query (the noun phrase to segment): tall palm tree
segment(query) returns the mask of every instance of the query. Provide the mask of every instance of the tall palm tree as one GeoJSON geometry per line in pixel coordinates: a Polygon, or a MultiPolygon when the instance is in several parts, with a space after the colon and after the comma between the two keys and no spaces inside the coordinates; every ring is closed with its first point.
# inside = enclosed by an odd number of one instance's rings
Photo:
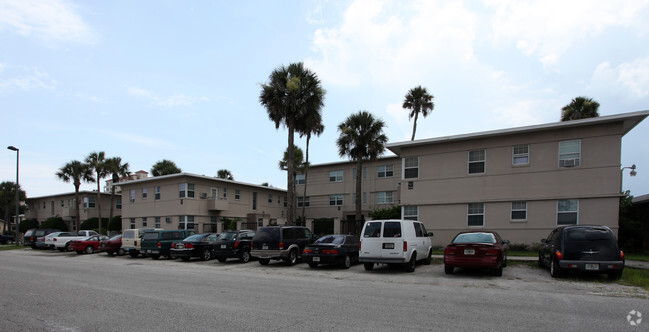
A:
{"type": "Polygon", "coordinates": [[[599,117],[598,109],[600,104],[591,98],[585,97],[575,97],[568,105],[564,106],[561,110],[561,121],[566,121],[573,120],[596,117],[599,117]]]}
{"type": "MultiPolygon", "coordinates": [[[[301,63],[292,63],[287,66],[282,66],[274,70],[270,75],[267,83],[262,85],[259,101],[266,109],[270,120],[274,122],[277,130],[283,124],[288,130],[288,151],[294,151],[294,134],[299,123],[306,120],[304,115],[320,109],[324,106],[325,90],[321,87],[321,83],[316,74],[308,69],[301,63]]],[[[293,153],[289,153],[287,163],[287,219],[289,224],[293,224],[295,217],[295,164],[293,158],[293,153]]]]}
{"type": "Polygon", "coordinates": [[[117,184],[119,183],[120,178],[126,177],[130,176],[129,163],[122,163],[121,157],[114,157],[106,159],[105,164],[107,174],[111,176],[112,178],[111,194],[110,205],[109,222],[112,220],[114,212],[114,198],[117,184]]]}
{"type": "Polygon", "coordinates": [[[56,174],[58,178],[65,182],[72,182],[75,188],[75,199],[76,221],[76,229],[80,230],[79,188],[82,181],[89,183],[91,183],[95,181],[91,167],[89,165],[76,160],[73,160],[62,166],[56,174]]]}
{"type": "MultiPolygon", "coordinates": [[[[4,213],[3,217],[5,221],[4,226],[2,230],[2,234],[7,234],[8,226],[11,222],[10,221],[11,214],[14,210],[16,205],[15,198],[16,200],[16,183],[9,181],[5,181],[0,184],[0,206],[4,213]]],[[[23,202],[26,198],[26,194],[25,191],[21,190],[19,184],[18,188],[19,192],[19,200],[23,202]]]]}
{"type": "MultiPolygon", "coordinates": [[[[309,150],[310,140],[312,135],[320,136],[324,130],[324,126],[322,123],[322,115],[320,109],[309,112],[305,116],[304,121],[301,122],[301,126],[297,129],[300,134],[300,137],[306,135],[306,157],[303,165],[302,170],[304,174],[304,183],[303,200],[306,200],[307,186],[308,173],[309,163],[309,150]]],[[[302,215],[301,215],[303,222],[305,219],[305,212],[306,204],[303,204],[302,209],[302,215]]]]}
{"type": "Polygon", "coordinates": [[[355,217],[357,221],[361,219],[362,166],[364,161],[374,160],[385,151],[385,145],[388,139],[383,130],[385,123],[380,119],[374,118],[372,114],[366,111],[361,111],[357,113],[350,115],[343,123],[339,124],[338,129],[340,135],[337,141],[338,150],[341,157],[347,157],[356,162],[357,170],[356,182],[355,217]]]}
{"type": "Polygon", "coordinates": [[[93,151],[85,158],[85,162],[93,169],[96,175],[97,193],[97,199],[96,203],[97,209],[97,213],[99,232],[101,235],[102,231],[101,204],[101,180],[106,177],[108,173],[105,166],[105,153],[102,151],[99,152],[93,151]]]}
{"type": "MultiPolygon", "coordinates": [[[[304,154],[301,148],[299,147],[294,147],[293,160],[296,170],[302,170],[304,164],[303,159],[304,161],[304,154]]],[[[288,154],[288,148],[287,148],[283,155],[283,159],[279,161],[278,165],[281,170],[287,170],[289,152],[288,154]]]]}
{"type": "Polygon", "coordinates": [[[152,176],[159,176],[172,174],[181,173],[182,171],[173,161],[164,159],[157,162],[152,166],[151,170],[152,176]]]}
{"type": "Polygon", "coordinates": [[[429,94],[426,89],[421,86],[418,86],[409,90],[405,97],[402,107],[410,110],[409,119],[412,119],[414,116],[413,131],[411,140],[414,140],[415,136],[418,117],[420,112],[424,118],[434,109],[434,105],[433,101],[434,96],[429,94]]]}
{"type": "Polygon", "coordinates": [[[217,178],[230,180],[234,180],[232,173],[229,170],[225,169],[221,169],[217,171],[217,178]]]}

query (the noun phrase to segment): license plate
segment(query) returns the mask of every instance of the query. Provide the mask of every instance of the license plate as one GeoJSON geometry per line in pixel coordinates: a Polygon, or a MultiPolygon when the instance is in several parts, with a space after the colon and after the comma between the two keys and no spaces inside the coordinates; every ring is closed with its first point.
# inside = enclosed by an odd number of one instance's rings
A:
{"type": "MultiPolygon", "coordinates": [[[[227,245],[221,245],[221,247],[220,245],[221,249],[226,249],[227,245]]],[[[267,245],[266,248],[263,249],[267,249],[267,245]]]]}
{"type": "Polygon", "coordinates": [[[599,270],[599,264],[585,264],[585,270],[599,270]]]}
{"type": "Polygon", "coordinates": [[[268,250],[268,246],[267,245],[263,245],[262,248],[262,250],[268,250]]]}
{"type": "Polygon", "coordinates": [[[179,244],[175,246],[177,247],[175,248],[179,249],[183,249],[185,246],[183,244],[179,244]]]}
{"type": "Polygon", "coordinates": [[[320,261],[320,257],[313,257],[313,262],[319,262],[320,261]]]}
{"type": "Polygon", "coordinates": [[[475,255],[475,250],[473,249],[465,249],[464,251],[464,255],[475,255]]]}
{"type": "Polygon", "coordinates": [[[394,243],[383,243],[383,249],[394,249],[394,243]]]}

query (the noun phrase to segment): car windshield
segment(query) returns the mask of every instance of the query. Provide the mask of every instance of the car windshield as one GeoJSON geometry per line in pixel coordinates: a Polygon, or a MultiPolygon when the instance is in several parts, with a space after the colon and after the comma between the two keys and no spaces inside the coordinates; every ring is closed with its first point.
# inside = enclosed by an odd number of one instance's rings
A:
{"type": "Polygon", "coordinates": [[[190,236],[184,239],[183,241],[190,242],[199,242],[203,240],[203,236],[204,237],[207,235],[205,234],[196,234],[191,236],[190,236]]]}
{"type": "Polygon", "coordinates": [[[343,244],[345,239],[345,237],[341,235],[327,235],[329,236],[324,236],[318,239],[315,243],[324,243],[339,244],[343,244]]]}
{"type": "Polygon", "coordinates": [[[493,244],[497,242],[493,234],[489,233],[463,233],[456,236],[452,243],[486,243],[493,244]]]}
{"type": "Polygon", "coordinates": [[[613,239],[612,234],[608,230],[599,228],[572,228],[567,230],[567,239],[573,241],[607,241],[613,239]]]}
{"type": "Polygon", "coordinates": [[[255,235],[255,241],[268,241],[274,239],[279,239],[279,236],[280,228],[274,227],[264,227],[260,229],[259,229],[255,235]]]}
{"type": "Polygon", "coordinates": [[[51,238],[55,237],[60,236],[60,234],[64,233],[62,232],[54,232],[56,233],[51,233],[47,235],[46,234],[46,238],[51,238]]]}
{"type": "Polygon", "coordinates": [[[33,235],[34,236],[40,237],[41,236],[45,235],[45,232],[47,231],[43,230],[36,230],[33,235]]]}
{"type": "Polygon", "coordinates": [[[235,232],[224,232],[226,233],[222,233],[218,236],[218,240],[232,240],[236,238],[237,233],[235,232]]]}
{"type": "Polygon", "coordinates": [[[115,236],[114,236],[111,238],[110,239],[111,241],[120,239],[122,235],[120,234],[115,236]]]}

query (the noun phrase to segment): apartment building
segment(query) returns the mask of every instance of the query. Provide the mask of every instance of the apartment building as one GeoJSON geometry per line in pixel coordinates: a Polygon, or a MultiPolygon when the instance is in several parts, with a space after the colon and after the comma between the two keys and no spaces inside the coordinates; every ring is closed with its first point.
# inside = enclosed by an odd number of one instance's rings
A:
{"type": "MultiPolygon", "coordinates": [[[[26,200],[27,208],[25,215],[25,219],[35,219],[42,222],[52,217],[61,217],[68,225],[68,230],[76,230],[76,221],[75,192],[29,198],[26,200]]],[[[79,220],[82,221],[99,216],[97,215],[97,191],[79,191],[79,197],[80,203],[79,207],[80,213],[79,220]]],[[[108,218],[110,206],[110,193],[101,193],[101,202],[102,218],[108,218]]],[[[121,215],[121,196],[116,195],[114,199],[113,206],[115,215],[121,215]]]]}
{"type": "Polygon", "coordinates": [[[174,174],[121,182],[123,207],[122,220],[122,229],[149,227],[168,229],[194,229],[198,232],[220,232],[230,223],[236,222],[237,229],[255,229],[259,226],[286,223],[286,190],[188,173],[174,174]]]}
{"type": "Polygon", "coordinates": [[[148,177],[148,172],[144,171],[145,170],[141,170],[131,174],[128,176],[119,178],[118,183],[114,184],[112,178],[109,179],[105,181],[104,192],[111,192],[113,187],[115,185],[115,189],[116,193],[121,193],[121,189],[119,185],[119,183],[127,181],[134,180],[144,179],[148,177]]]}
{"type": "MultiPolygon", "coordinates": [[[[617,232],[619,199],[621,190],[621,151],[622,137],[648,116],[649,111],[643,111],[595,118],[403,142],[391,143],[386,147],[398,157],[383,158],[364,165],[362,195],[364,216],[374,208],[392,204],[401,206],[402,218],[421,220],[435,235],[433,242],[437,245],[445,245],[459,231],[477,229],[495,230],[513,243],[537,243],[558,225],[575,224],[590,224],[607,225],[617,232]]],[[[307,194],[304,198],[299,184],[297,190],[298,204],[306,204],[307,218],[334,218],[335,229],[345,231],[345,220],[349,219],[354,210],[354,164],[349,162],[313,165],[308,172],[307,194]]]]}

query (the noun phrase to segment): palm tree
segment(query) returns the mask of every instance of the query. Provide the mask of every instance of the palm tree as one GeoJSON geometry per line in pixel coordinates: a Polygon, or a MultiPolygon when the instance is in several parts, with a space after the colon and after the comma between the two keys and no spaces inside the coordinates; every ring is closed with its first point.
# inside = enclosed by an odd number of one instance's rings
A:
{"type": "Polygon", "coordinates": [[[221,169],[217,171],[217,178],[230,180],[234,180],[232,173],[229,170],[225,169],[221,169]]]}
{"type": "Polygon", "coordinates": [[[600,104],[591,98],[585,97],[575,97],[568,105],[564,106],[561,110],[561,121],[565,121],[581,119],[596,117],[599,117],[598,109],[600,104]]]}
{"type": "Polygon", "coordinates": [[[120,178],[126,177],[130,176],[129,164],[127,163],[122,164],[122,161],[120,157],[113,157],[105,160],[106,173],[112,176],[111,196],[110,205],[109,222],[112,220],[114,211],[114,198],[117,184],[119,183],[120,178]]]}
{"type": "Polygon", "coordinates": [[[65,182],[72,182],[75,188],[75,198],[76,220],[76,229],[80,230],[80,220],[79,197],[79,188],[82,181],[89,183],[95,182],[94,180],[91,167],[89,165],[76,160],[74,160],[61,167],[57,173],[56,172],[57,177],[65,182]]]}
{"type": "Polygon", "coordinates": [[[106,177],[108,173],[105,168],[105,153],[102,151],[98,152],[92,152],[85,158],[85,162],[93,169],[96,175],[97,193],[97,203],[96,201],[97,209],[98,225],[100,235],[102,232],[101,204],[101,192],[100,188],[101,184],[101,180],[106,177]]]}
{"type": "MultiPolygon", "coordinates": [[[[298,147],[295,147],[293,151],[294,151],[293,156],[294,154],[293,160],[296,170],[302,170],[304,164],[303,159],[304,161],[304,155],[302,149],[298,147]]],[[[283,155],[283,159],[279,161],[278,165],[281,170],[287,170],[289,152],[288,154],[288,148],[287,148],[283,155]]]]}
{"type": "Polygon", "coordinates": [[[152,166],[151,170],[152,176],[159,176],[172,174],[181,173],[182,171],[174,162],[169,160],[164,159],[157,162],[152,166]]]}
{"type": "MultiPolygon", "coordinates": [[[[310,141],[312,134],[318,136],[322,134],[324,130],[324,126],[322,123],[322,115],[320,109],[310,112],[305,115],[305,120],[301,124],[300,128],[297,129],[300,134],[300,137],[306,135],[306,157],[303,165],[302,170],[304,174],[304,184],[303,199],[306,200],[307,187],[307,183],[309,163],[309,149],[310,141]]],[[[302,204],[302,220],[305,221],[305,212],[306,204],[302,204]]]]}
{"type": "MultiPolygon", "coordinates": [[[[8,226],[11,222],[10,223],[11,212],[15,209],[16,201],[15,203],[16,195],[16,183],[8,181],[3,181],[5,182],[0,183],[0,206],[4,213],[3,217],[5,221],[4,226],[2,230],[2,234],[7,234],[8,226]]],[[[23,202],[26,198],[26,194],[18,185],[19,195],[19,200],[23,202]]]]}
{"type": "Polygon", "coordinates": [[[416,131],[417,121],[420,112],[424,118],[434,109],[434,105],[433,101],[434,96],[429,94],[426,89],[421,86],[417,86],[417,87],[410,89],[405,97],[402,107],[410,110],[409,119],[412,119],[414,116],[413,132],[411,140],[414,140],[416,131]]]}
{"type": "Polygon", "coordinates": [[[346,156],[356,163],[357,174],[356,179],[356,197],[355,201],[356,209],[355,217],[358,222],[361,218],[362,165],[364,161],[374,160],[384,152],[388,137],[382,132],[386,124],[380,119],[375,119],[372,114],[366,111],[361,111],[356,114],[350,115],[343,123],[339,124],[338,129],[340,135],[336,142],[338,147],[339,155],[342,157],[346,156]]]}
{"type": "MultiPolygon", "coordinates": [[[[308,69],[301,62],[291,64],[276,69],[270,74],[268,83],[262,85],[262,90],[258,101],[266,108],[270,120],[274,122],[277,130],[282,123],[288,130],[288,152],[294,151],[294,134],[300,122],[305,121],[305,115],[321,109],[324,105],[324,98],[325,92],[317,75],[308,69]]],[[[292,157],[294,153],[290,153],[287,162],[287,219],[289,224],[293,224],[295,217],[295,164],[292,157]]]]}

